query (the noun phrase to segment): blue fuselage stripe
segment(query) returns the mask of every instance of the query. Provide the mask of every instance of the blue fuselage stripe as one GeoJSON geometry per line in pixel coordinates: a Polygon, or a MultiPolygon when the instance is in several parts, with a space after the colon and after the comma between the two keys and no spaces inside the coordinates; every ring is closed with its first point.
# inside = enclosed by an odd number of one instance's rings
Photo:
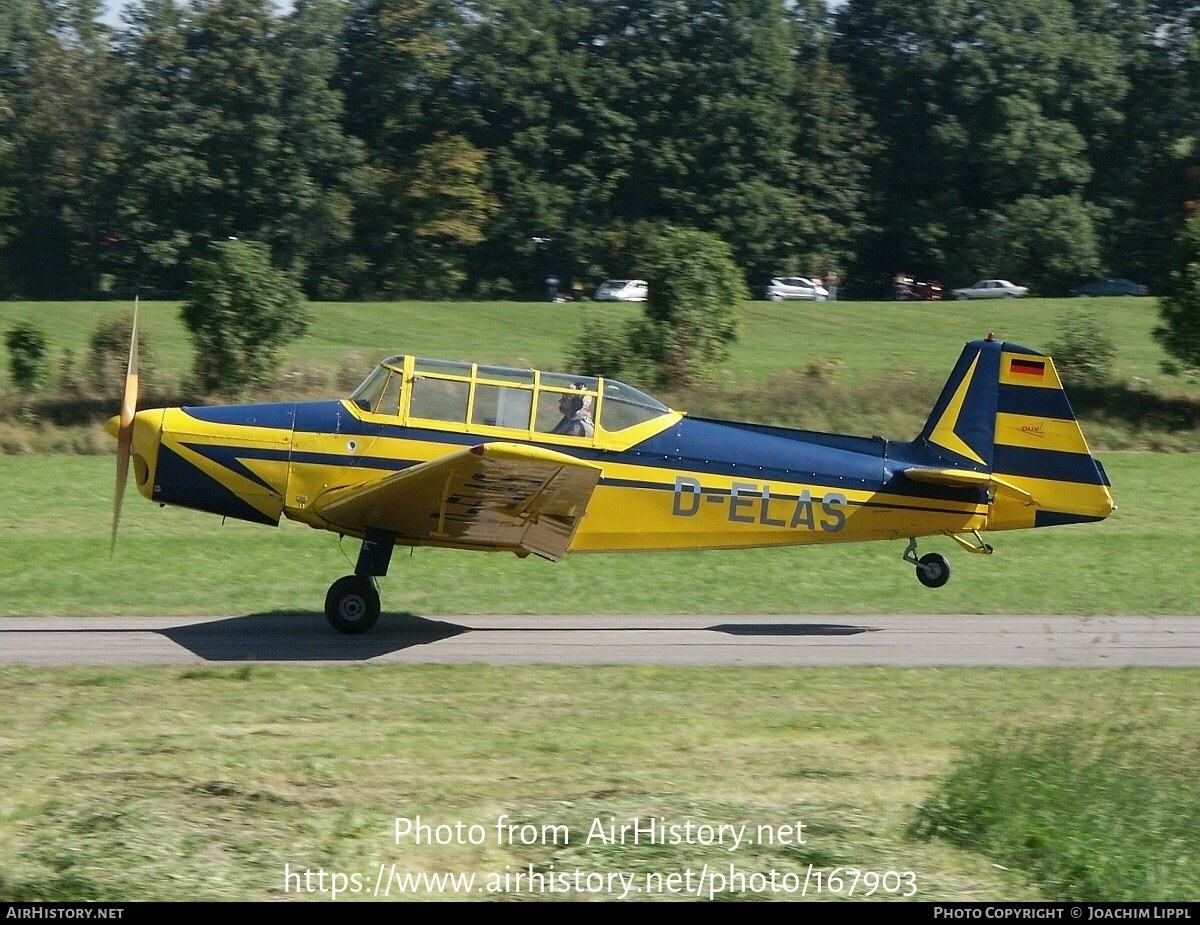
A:
{"type": "Polygon", "coordinates": [[[1101,522],[1104,517],[1086,515],[1070,514],[1052,511],[1039,510],[1035,514],[1035,527],[1056,526],[1085,523],[1101,522]]]}

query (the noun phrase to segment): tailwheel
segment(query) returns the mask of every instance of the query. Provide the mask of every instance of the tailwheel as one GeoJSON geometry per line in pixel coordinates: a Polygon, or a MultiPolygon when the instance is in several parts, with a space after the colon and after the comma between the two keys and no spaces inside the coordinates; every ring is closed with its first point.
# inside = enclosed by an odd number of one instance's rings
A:
{"type": "Polygon", "coordinates": [[[938,553],[928,553],[920,558],[916,566],[916,572],[918,580],[927,587],[932,588],[942,587],[949,581],[951,573],[950,564],[946,557],[938,553]]]}
{"type": "Polygon", "coordinates": [[[918,559],[916,538],[910,538],[902,558],[915,566],[916,574],[919,581],[927,587],[934,588],[942,587],[949,581],[951,572],[950,564],[946,557],[938,553],[928,553],[918,559]]]}
{"type": "Polygon", "coordinates": [[[330,625],[341,634],[355,635],[365,633],[374,626],[380,616],[380,598],[371,578],[353,575],[336,580],[328,591],[325,603],[325,614],[330,625]]]}

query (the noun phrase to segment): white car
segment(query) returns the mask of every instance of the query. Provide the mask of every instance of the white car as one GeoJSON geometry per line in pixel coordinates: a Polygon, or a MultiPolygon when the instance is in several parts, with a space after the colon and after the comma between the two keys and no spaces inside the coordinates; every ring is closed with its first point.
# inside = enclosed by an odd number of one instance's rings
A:
{"type": "Polygon", "coordinates": [[[823,301],[828,299],[828,290],[824,287],[807,278],[790,277],[772,278],[766,288],[766,298],[772,301],[795,300],[823,301]]]}
{"type": "Polygon", "coordinates": [[[970,287],[953,290],[952,294],[957,300],[1022,297],[1029,295],[1029,288],[1015,285],[1007,280],[992,279],[979,281],[970,287]]]}
{"type": "Polygon", "coordinates": [[[594,299],[600,301],[645,302],[648,297],[648,286],[645,280],[607,280],[598,287],[594,294],[594,299]]]}

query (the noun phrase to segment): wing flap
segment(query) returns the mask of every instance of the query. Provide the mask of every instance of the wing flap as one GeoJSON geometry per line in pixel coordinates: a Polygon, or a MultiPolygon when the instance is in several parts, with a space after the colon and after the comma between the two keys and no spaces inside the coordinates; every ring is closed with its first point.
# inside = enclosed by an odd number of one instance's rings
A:
{"type": "Polygon", "coordinates": [[[523,550],[556,561],[568,550],[600,476],[601,468],[561,453],[533,446],[489,442],[364,483],[330,488],[313,503],[315,512],[333,526],[358,534],[369,527],[394,533],[399,541],[485,549],[523,550]]]}

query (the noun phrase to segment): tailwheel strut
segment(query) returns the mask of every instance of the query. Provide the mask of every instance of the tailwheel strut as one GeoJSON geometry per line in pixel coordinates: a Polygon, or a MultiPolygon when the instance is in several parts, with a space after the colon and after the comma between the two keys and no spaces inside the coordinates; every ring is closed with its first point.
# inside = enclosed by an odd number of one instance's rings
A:
{"type": "Polygon", "coordinates": [[[971,532],[975,539],[975,543],[960,535],[956,534],[950,534],[951,538],[963,548],[972,554],[991,555],[994,550],[992,546],[984,541],[978,530],[971,532]]]}
{"type": "Polygon", "coordinates": [[[904,561],[914,564],[918,580],[927,587],[934,588],[942,587],[949,581],[951,573],[950,564],[946,557],[938,553],[928,553],[918,559],[916,538],[910,538],[903,556],[904,561]]]}

